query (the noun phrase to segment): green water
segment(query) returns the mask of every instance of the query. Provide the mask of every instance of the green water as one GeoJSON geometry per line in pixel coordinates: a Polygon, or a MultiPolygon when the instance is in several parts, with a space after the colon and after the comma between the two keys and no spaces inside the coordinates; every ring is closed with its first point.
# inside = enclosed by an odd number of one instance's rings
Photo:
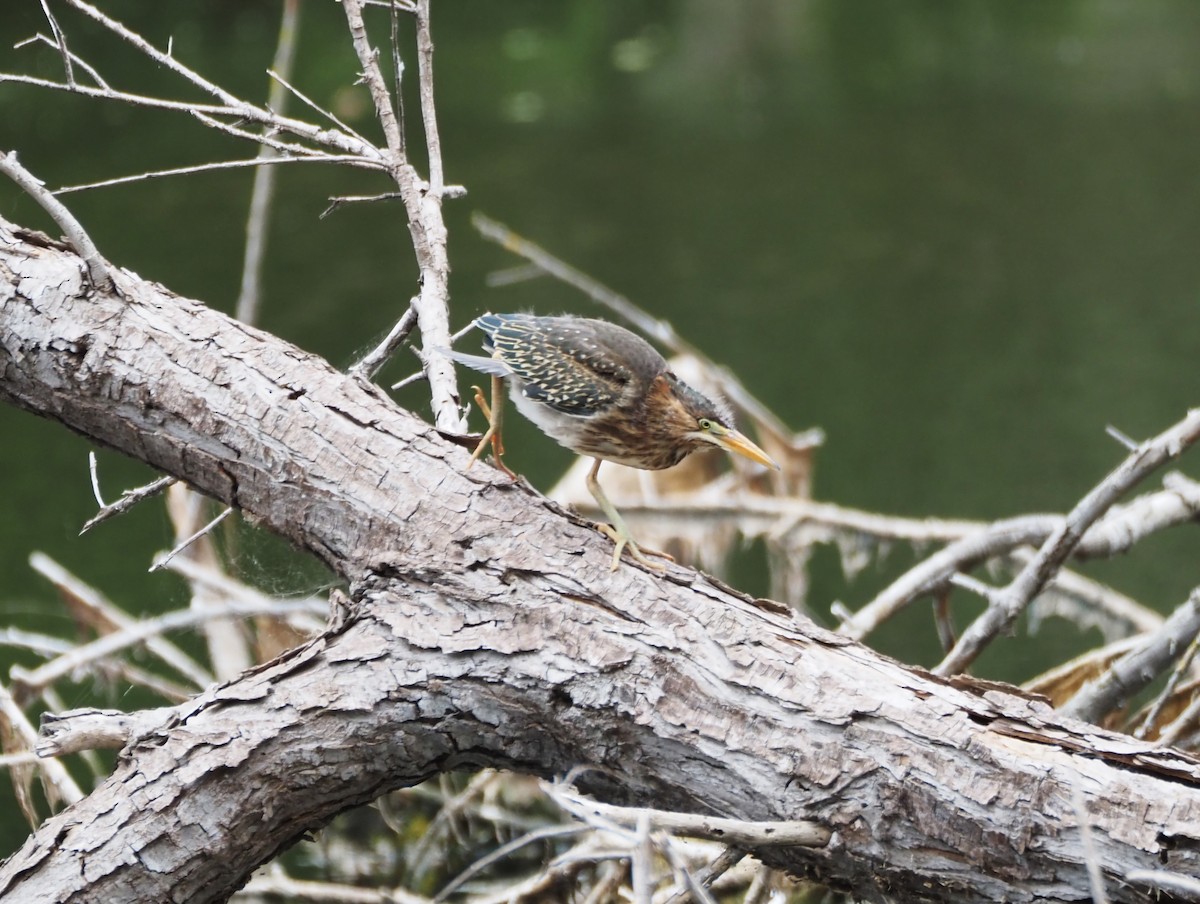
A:
{"type": "MultiPolygon", "coordinates": [[[[482,209],[632,298],[732,369],[792,427],[823,426],[829,438],[817,461],[819,498],[889,514],[986,518],[1068,508],[1122,457],[1105,425],[1140,438],[1165,428],[1196,403],[1195,350],[1200,328],[1200,174],[1200,5],[1190,2],[739,2],[454,2],[434,4],[438,104],[447,178],[471,193],[448,205],[456,325],[487,309],[595,313],[581,297],[548,279],[489,290],[486,275],[515,261],[472,233],[469,212],[482,209]]],[[[43,549],[134,612],[162,611],[184,599],[173,577],[144,575],[151,553],[170,544],[169,523],[154,503],[81,539],[77,528],[93,511],[84,440],[24,413],[0,408],[0,621],[69,634],[53,590],[28,570],[28,554],[43,549]]],[[[319,221],[329,195],[386,192],[382,179],[326,168],[282,168],[262,325],[344,366],[388,328],[414,290],[412,255],[399,206],[352,206],[319,221]]],[[[229,312],[237,295],[249,171],[191,176],[65,197],[109,259],[229,312]]],[[[254,150],[207,132],[185,117],[137,111],[18,86],[0,86],[0,149],[15,147],[27,166],[53,186],[251,154],[254,150]]],[[[104,6],[231,90],[262,98],[278,16],[271,3],[123,4],[104,6]]],[[[369,135],[376,135],[361,89],[349,89],[356,67],[337,4],[306,4],[295,84],[369,135]]],[[[1194,532],[1181,530],[1089,572],[1166,611],[1196,584],[1194,532]]],[[[116,84],[168,97],[180,90],[169,73],[135,62],[124,47],[67,17],[73,46],[116,84]]],[[[985,673],[1020,680],[1093,640],[1053,621],[1031,642],[1000,644],[980,665],[985,673]]],[[[238,561],[272,591],[313,588],[327,577],[263,538],[241,537],[238,561]]],[[[901,550],[848,585],[833,551],[816,556],[812,605],[820,613],[837,597],[855,606],[912,557],[901,550]]],[[[58,57],[48,49],[7,49],[43,25],[34,2],[0,18],[0,67],[56,77],[58,57]]],[[[571,456],[514,419],[511,464],[547,488],[571,456]]],[[[908,660],[937,661],[924,609],[876,642],[908,660]]],[[[102,452],[101,474],[108,496],[153,476],[143,467],[102,452]]],[[[13,220],[48,229],[40,210],[0,184],[0,211],[13,220]]],[[[124,707],[119,690],[82,687],[68,705],[99,697],[124,707]]],[[[388,383],[413,369],[405,351],[383,376],[388,383]]],[[[761,593],[766,582],[744,565],[737,581],[761,593]]],[[[425,411],[419,389],[400,401],[425,411]]]]}

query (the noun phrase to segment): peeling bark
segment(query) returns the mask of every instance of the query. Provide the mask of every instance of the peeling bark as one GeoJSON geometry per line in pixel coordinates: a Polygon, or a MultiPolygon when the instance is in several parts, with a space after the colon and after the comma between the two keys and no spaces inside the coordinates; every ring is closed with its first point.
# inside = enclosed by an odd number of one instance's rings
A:
{"type": "Polygon", "coordinates": [[[17,901],[224,901],[261,864],[340,811],[447,769],[491,765],[550,777],[587,764],[579,785],[604,800],[747,819],[817,819],[835,832],[825,848],[761,848],[761,860],[874,900],[987,901],[1091,901],[1072,789],[1081,793],[1111,901],[1145,901],[1145,891],[1122,880],[1134,868],[1200,874],[1200,761],[1066,718],[1007,687],[932,677],[683,567],[658,576],[627,562],[610,574],[610,545],[583,522],[485,465],[466,471],[467,454],[374,388],[347,378],[313,355],[126,273],[117,275],[121,296],[88,289],[78,257],[0,220],[0,399],[54,419],[238,507],[328,564],[348,581],[353,602],[348,618],[325,635],[194,699],[164,724],[132,741],[111,777],[88,797],[47,821],[0,869],[0,898],[17,901]]]}

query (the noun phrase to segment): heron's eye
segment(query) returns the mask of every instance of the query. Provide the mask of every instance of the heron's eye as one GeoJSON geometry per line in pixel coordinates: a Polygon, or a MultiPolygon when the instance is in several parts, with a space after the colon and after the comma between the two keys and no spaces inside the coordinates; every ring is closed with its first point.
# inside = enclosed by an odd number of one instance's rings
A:
{"type": "Polygon", "coordinates": [[[700,418],[698,422],[699,429],[703,431],[711,431],[714,425],[712,421],[706,418],[700,418]]]}

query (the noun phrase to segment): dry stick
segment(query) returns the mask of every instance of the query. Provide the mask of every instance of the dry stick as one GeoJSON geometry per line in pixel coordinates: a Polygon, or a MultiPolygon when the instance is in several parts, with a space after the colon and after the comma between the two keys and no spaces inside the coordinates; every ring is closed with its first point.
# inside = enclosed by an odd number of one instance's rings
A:
{"type": "Polygon", "coordinates": [[[152,572],[162,569],[177,555],[194,542],[207,534],[217,527],[220,523],[234,511],[233,506],[227,508],[200,529],[177,544],[173,549],[154,561],[147,572],[152,572]]]}
{"type": "Polygon", "coordinates": [[[263,604],[231,603],[202,610],[180,610],[138,622],[76,648],[69,653],[32,670],[26,670],[14,667],[12,671],[13,679],[28,691],[37,692],[55,681],[65,678],[77,669],[133,646],[141,644],[168,632],[192,627],[216,619],[237,619],[260,615],[278,616],[298,612],[314,613],[315,608],[310,601],[292,601],[280,600],[263,604]]]}
{"type": "Polygon", "coordinates": [[[18,162],[16,151],[11,151],[6,154],[0,154],[0,172],[6,175],[29,195],[45,210],[64,233],[75,252],[84,260],[91,285],[103,291],[108,291],[113,284],[109,266],[81,225],[61,202],[35,177],[18,162]]]}
{"type": "MultiPolygon", "coordinates": [[[[1156,630],[1163,622],[1163,616],[1117,590],[1078,573],[1064,568],[1057,573],[1047,589],[1057,592],[1054,598],[1043,592],[1033,603],[1041,617],[1052,614],[1071,620],[1081,627],[1098,627],[1107,641],[1156,630]]],[[[1025,565],[1034,554],[1033,550],[1023,548],[1011,551],[1006,558],[1013,561],[1014,571],[1025,565]]]]}
{"type": "MultiPolygon", "coordinates": [[[[98,87],[106,89],[109,87],[107,83],[92,66],[72,52],[69,56],[70,61],[76,66],[84,70],[94,81],[98,87]]],[[[39,33],[34,36],[14,44],[14,50],[19,49],[29,44],[41,42],[57,49],[56,42],[39,33]]]]}
{"type": "MultiPolygon", "coordinates": [[[[400,146],[403,153],[407,154],[406,119],[403,90],[403,80],[404,64],[400,50],[399,35],[399,20],[400,10],[397,6],[393,6],[389,9],[390,17],[390,45],[392,57],[394,81],[393,91],[398,111],[398,121],[400,132],[400,146]]],[[[415,13],[415,5],[408,12],[415,13]]]]}
{"type": "Polygon", "coordinates": [[[98,506],[103,510],[108,505],[104,502],[103,497],[99,483],[97,458],[94,451],[89,451],[88,457],[89,465],[89,474],[94,496],[98,506]]]}
{"type": "Polygon", "coordinates": [[[697,893],[707,899],[712,900],[708,892],[719,878],[739,863],[746,855],[745,851],[735,847],[726,847],[716,858],[693,875],[685,868],[679,867],[686,878],[689,887],[674,894],[663,903],[666,904],[685,904],[697,893]]]}
{"type": "Polygon", "coordinates": [[[358,140],[365,146],[369,146],[370,142],[364,137],[338,117],[332,111],[321,107],[314,101],[290,83],[277,72],[273,70],[268,70],[268,75],[273,79],[281,84],[299,100],[319,115],[327,118],[346,134],[358,140]]]}
{"type": "Polygon", "coordinates": [[[654,883],[653,876],[653,851],[650,834],[650,817],[646,811],[641,811],[636,818],[635,827],[636,837],[631,849],[631,882],[635,904],[652,904],[654,883]]]}
{"type": "Polygon", "coordinates": [[[224,89],[208,80],[177,60],[172,54],[160,51],[139,35],[125,27],[121,22],[111,18],[92,5],[80,0],[66,0],[67,4],[100,24],[105,28],[136,47],[139,51],[163,67],[179,75],[203,91],[217,98],[230,107],[244,103],[224,89]]]}
{"type": "Polygon", "coordinates": [[[387,147],[394,157],[393,163],[399,165],[405,162],[404,153],[399,124],[391,98],[379,67],[377,51],[371,47],[362,14],[361,0],[343,0],[342,4],[346,15],[353,45],[360,63],[362,80],[366,85],[374,103],[376,115],[382,127],[387,147]]]}
{"type": "MultiPolygon", "coordinates": [[[[855,613],[846,618],[838,630],[850,637],[860,640],[914,599],[939,587],[954,573],[972,568],[985,560],[1013,553],[1023,546],[1043,543],[1066,523],[1062,516],[1038,514],[1001,520],[965,536],[916,565],[855,613]]],[[[1200,509],[1190,494],[1181,492],[1176,485],[1168,489],[1145,494],[1122,508],[1115,509],[1088,529],[1074,552],[1079,557],[1109,556],[1125,551],[1148,534],[1192,520],[1200,509]]],[[[1124,615],[1144,630],[1157,627],[1162,620],[1143,609],[1140,613],[1136,608],[1123,607],[1124,615]]]]}
{"type": "Polygon", "coordinates": [[[1200,898],[1200,879],[1182,874],[1173,872],[1156,870],[1135,870],[1126,873],[1125,879],[1132,884],[1141,884],[1148,885],[1159,891],[1189,896],[1193,900],[1200,898]]]}
{"type": "MultiPolygon", "coordinates": [[[[125,491],[116,502],[103,506],[99,512],[85,523],[78,534],[82,535],[101,523],[129,510],[142,500],[161,493],[176,482],[176,478],[168,476],[163,476],[141,487],[125,491]]],[[[96,487],[98,501],[99,497],[98,487],[96,487]]]]}
{"type": "Polygon", "coordinates": [[[1121,657],[1101,676],[1087,683],[1061,710],[1064,714],[1094,722],[1104,715],[1121,706],[1153,680],[1188,648],[1200,633],[1200,588],[1195,588],[1189,597],[1163,624],[1159,630],[1136,649],[1121,657]]]}
{"type": "Polygon", "coordinates": [[[971,664],[988,643],[1011,625],[1036,594],[1043,589],[1054,573],[1074,550],[1086,531],[1126,492],[1155,469],[1181,454],[1200,437],[1200,409],[1193,409],[1181,421],[1151,440],[1145,442],[1080,502],[1044,543],[1037,554],[980,617],[967,628],[954,649],[933,671],[944,677],[961,672],[971,664]]]}
{"type": "MultiPolygon", "coordinates": [[[[34,749],[37,739],[37,734],[5,686],[0,682],[0,712],[7,720],[11,729],[30,750],[34,749]]],[[[46,780],[55,790],[61,799],[72,804],[83,799],[84,794],[65,768],[56,760],[43,760],[38,763],[38,767],[46,780]]]]}
{"type": "Polygon", "coordinates": [[[1178,746],[1188,732],[1192,731],[1200,718],[1200,696],[1197,696],[1160,734],[1156,742],[1156,746],[1178,746]]]}
{"type": "Polygon", "coordinates": [[[65,35],[52,13],[46,0],[41,0],[41,6],[44,14],[51,28],[54,39],[54,43],[58,50],[62,59],[66,78],[69,85],[75,85],[75,79],[73,65],[73,56],[67,48],[65,35]]]}
{"type": "Polygon", "coordinates": [[[417,321],[416,299],[414,298],[402,316],[392,328],[383,341],[350,369],[350,375],[369,382],[395,351],[405,340],[411,332],[417,321]]]}
{"type": "Polygon", "coordinates": [[[267,142],[280,149],[311,156],[321,154],[318,150],[299,145],[278,143],[259,134],[212,121],[209,117],[220,116],[269,126],[273,129],[291,134],[318,145],[328,147],[364,161],[374,161],[374,168],[382,167],[382,158],[378,149],[338,130],[321,129],[311,123],[275,115],[270,111],[242,101],[229,105],[220,105],[178,101],[77,84],[73,86],[41,78],[11,73],[0,73],[0,83],[26,84],[94,98],[119,101],[142,107],[188,113],[208,125],[256,144],[267,142]]]}
{"type": "MultiPolygon", "coordinates": [[[[269,218],[274,191],[276,170],[269,166],[260,166],[255,172],[246,228],[245,254],[235,317],[245,324],[256,324],[261,296],[262,270],[265,255],[269,218]]],[[[272,70],[282,73],[284,79],[291,76],[298,32],[299,0],[284,0],[281,20],[272,70]]],[[[287,90],[280,82],[272,80],[266,105],[272,110],[281,114],[286,106],[287,90]]],[[[260,163],[275,159],[279,154],[268,145],[262,144],[256,158],[260,163]]]]}
{"type": "Polygon", "coordinates": [[[1133,733],[1134,737],[1140,740],[1145,738],[1151,728],[1155,725],[1164,706],[1170,701],[1183,678],[1187,674],[1193,660],[1200,649],[1200,635],[1197,635],[1188,646],[1185,652],[1178,662],[1166,684],[1148,709],[1141,723],[1133,733]]]}
{"type": "MultiPolygon", "coordinates": [[[[718,366],[704,354],[681,338],[669,322],[652,317],[623,296],[593,279],[497,221],[476,211],[472,216],[472,224],[483,237],[500,245],[512,253],[523,258],[547,274],[574,287],[599,304],[609,309],[672,352],[678,354],[685,353],[699,360],[718,380],[722,393],[731,401],[786,442],[792,441],[793,434],[766,405],[759,400],[726,368],[718,366]]],[[[809,444],[820,445],[819,432],[809,444]]]]}
{"type": "Polygon", "coordinates": [[[530,844],[549,839],[563,838],[587,833],[590,829],[584,825],[551,825],[530,831],[502,845],[475,861],[441,889],[432,900],[436,903],[445,900],[466,882],[489,866],[504,859],[516,851],[530,844]]]}
{"type": "MultiPolygon", "coordinates": [[[[114,631],[128,631],[136,628],[139,622],[117,607],[96,590],[83,582],[45,554],[36,551],[29,557],[30,566],[97,616],[114,631]]],[[[199,688],[204,688],[214,680],[212,675],[202,666],[173,643],[161,637],[154,636],[147,639],[146,648],[163,662],[195,684],[199,688]]]]}
{"type": "MultiPolygon", "coordinates": [[[[276,156],[268,158],[257,157],[243,160],[222,161],[147,172],[58,188],[53,192],[56,196],[76,192],[135,183],[154,179],[212,171],[304,163],[348,163],[377,171],[383,167],[377,162],[358,155],[338,155],[304,149],[308,153],[304,156],[276,156]]],[[[291,146],[278,142],[273,142],[268,145],[276,152],[280,149],[293,150],[298,146],[291,146]]],[[[238,131],[237,137],[246,138],[252,134],[238,131]]]]}
{"type": "Polygon", "coordinates": [[[616,899],[617,892],[624,883],[627,867],[625,863],[617,861],[605,864],[600,873],[599,877],[584,900],[582,904],[605,904],[616,899]]]}
{"type": "MultiPolygon", "coordinates": [[[[422,189],[415,171],[406,159],[401,130],[379,66],[377,52],[370,46],[362,14],[362,0],[342,0],[354,47],[362,68],[362,76],[369,89],[387,142],[390,173],[401,193],[408,217],[410,232],[420,272],[421,288],[415,302],[423,343],[426,347],[449,347],[448,282],[449,263],[446,252],[447,235],[441,209],[442,193],[422,189]]],[[[455,371],[451,360],[439,355],[425,356],[424,369],[430,383],[431,405],[437,429],[450,432],[463,432],[465,424],[460,413],[455,371]]],[[[441,172],[440,149],[437,144],[428,145],[429,130],[427,125],[427,141],[431,168],[441,172]]],[[[420,86],[423,99],[428,94],[428,116],[433,117],[432,82],[420,86]]],[[[436,128],[432,133],[436,143],[436,128]]],[[[431,68],[426,74],[431,78],[431,68]]]]}
{"type": "Polygon", "coordinates": [[[774,881],[774,872],[771,868],[760,864],[748,888],[741,904],[766,904],[773,889],[774,881]]]}
{"type": "Polygon", "coordinates": [[[472,776],[465,788],[444,801],[442,806],[433,820],[429,823],[417,844],[410,847],[406,853],[405,858],[414,876],[421,879],[434,865],[426,862],[426,858],[442,829],[458,818],[465,809],[491,785],[498,781],[499,773],[491,769],[485,769],[472,776]]]}
{"type": "Polygon", "coordinates": [[[0,645],[13,647],[29,651],[43,657],[49,658],[67,653],[74,648],[75,644],[58,637],[27,631],[18,628],[9,627],[0,629],[0,645]]]}
{"type": "MultiPolygon", "coordinates": [[[[422,370],[414,373],[402,379],[391,385],[391,390],[398,390],[421,380],[427,379],[426,371],[422,370]]],[[[451,346],[474,328],[474,323],[473,321],[453,334],[450,338],[450,342],[451,346]]],[[[416,299],[411,302],[415,305],[416,299]]],[[[420,353],[416,354],[421,357],[420,353]]]]}
{"type": "Polygon", "coordinates": [[[417,0],[415,12],[416,22],[416,40],[418,56],[418,73],[420,104],[426,145],[428,150],[430,193],[435,197],[441,197],[444,185],[443,168],[439,134],[434,104],[432,59],[433,51],[430,23],[430,0],[417,0]]]}
{"type": "Polygon", "coordinates": [[[706,839],[746,848],[773,845],[824,847],[831,838],[831,831],[815,821],[749,821],[643,808],[623,807],[600,803],[575,792],[543,782],[543,786],[558,805],[583,821],[595,819],[620,826],[636,826],[643,815],[648,816],[654,828],[666,830],[674,834],[706,839]]]}

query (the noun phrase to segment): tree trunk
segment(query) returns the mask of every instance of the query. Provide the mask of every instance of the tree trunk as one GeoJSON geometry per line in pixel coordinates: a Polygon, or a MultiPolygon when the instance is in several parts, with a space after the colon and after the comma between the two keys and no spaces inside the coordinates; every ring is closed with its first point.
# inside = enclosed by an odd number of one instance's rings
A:
{"type": "Polygon", "coordinates": [[[1070,720],[1010,688],[934,678],[681,566],[659,576],[626,561],[611,574],[609,541],[528,488],[483,465],[466,472],[467,453],[372,387],[347,378],[313,355],[127,274],[118,275],[119,296],[90,289],[77,256],[0,220],[0,398],[50,418],[238,507],[328,564],[348,582],[353,604],[347,618],[323,636],[183,705],[171,720],[132,742],[112,776],[89,796],[46,822],[0,869],[0,897],[17,901],[217,901],[226,899],[258,866],[340,811],[444,770],[489,765],[550,777],[583,765],[579,786],[608,801],[747,819],[818,821],[834,832],[823,848],[765,847],[753,852],[767,863],[876,900],[984,901],[1091,901],[1079,820],[1088,821],[1110,901],[1145,901],[1146,891],[1123,880],[1134,868],[1200,873],[1200,763],[1194,758],[1070,720]]]}

